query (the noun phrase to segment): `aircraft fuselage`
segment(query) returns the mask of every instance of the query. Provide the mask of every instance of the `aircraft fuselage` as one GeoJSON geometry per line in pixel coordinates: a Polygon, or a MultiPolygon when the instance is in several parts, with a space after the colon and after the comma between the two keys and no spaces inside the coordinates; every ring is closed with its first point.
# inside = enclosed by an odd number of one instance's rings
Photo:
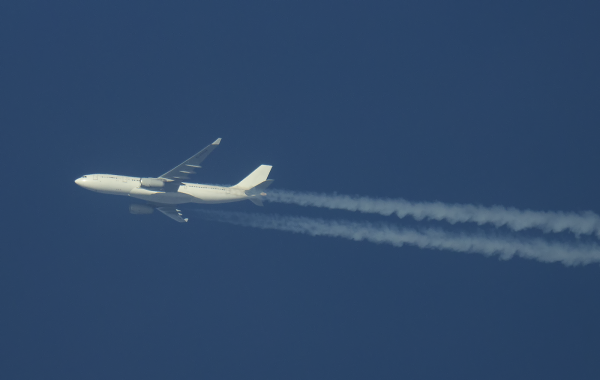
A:
{"type": "Polygon", "coordinates": [[[167,183],[162,187],[144,187],[141,182],[142,177],[134,177],[105,174],[92,174],[83,176],[74,181],[75,183],[84,188],[93,191],[106,194],[127,196],[158,204],[169,204],[174,205],[188,203],[199,203],[204,204],[227,203],[245,200],[250,198],[243,189],[185,182],[175,183],[167,183]]]}

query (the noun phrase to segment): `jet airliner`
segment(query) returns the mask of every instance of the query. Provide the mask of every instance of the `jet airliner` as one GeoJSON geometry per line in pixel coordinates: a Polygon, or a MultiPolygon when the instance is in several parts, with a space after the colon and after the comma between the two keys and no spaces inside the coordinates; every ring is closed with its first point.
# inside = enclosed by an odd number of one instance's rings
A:
{"type": "Polygon", "coordinates": [[[217,140],[176,167],[160,176],[155,178],[132,177],[106,174],[93,174],[85,175],[75,180],[76,184],[86,189],[100,193],[127,196],[147,201],[147,204],[131,204],[129,209],[132,214],[151,214],[155,209],[178,222],[187,222],[189,218],[183,218],[181,211],[175,205],[189,203],[200,203],[204,204],[225,203],[248,200],[259,206],[263,206],[262,199],[267,194],[263,191],[274,181],[268,178],[272,166],[266,165],[261,165],[239,183],[230,187],[225,187],[187,182],[191,175],[195,174],[195,170],[201,168],[200,163],[220,144],[221,138],[217,140]]]}

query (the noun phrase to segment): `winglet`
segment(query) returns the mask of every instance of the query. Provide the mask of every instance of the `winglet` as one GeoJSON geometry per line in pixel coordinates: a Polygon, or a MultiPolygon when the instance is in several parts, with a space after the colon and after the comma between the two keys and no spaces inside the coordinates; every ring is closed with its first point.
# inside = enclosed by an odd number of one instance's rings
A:
{"type": "Polygon", "coordinates": [[[212,145],[219,145],[221,140],[221,138],[219,138],[213,142],[212,145]]]}

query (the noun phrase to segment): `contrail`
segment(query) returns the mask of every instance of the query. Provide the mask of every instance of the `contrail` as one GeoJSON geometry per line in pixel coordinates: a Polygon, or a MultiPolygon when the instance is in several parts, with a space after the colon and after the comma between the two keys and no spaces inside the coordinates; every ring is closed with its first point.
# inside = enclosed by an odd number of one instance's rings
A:
{"type": "Polygon", "coordinates": [[[420,230],[399,228],[388,224],[377,224],[339,220],[328,220],[267,214],[256,214],[237,212],[213,211],[199,211],[207,219],[229,223],[237,225],[307,234],[313,236],[324,236],[339,237],[357,241],[363,240],[375,243],[384,243],[399,247],[405,244],[430,249],[447,250],[466,253],[478,253],[488,256],[497,255],[502,259],[509,259],[515,256],[532,259],[547,263],[560,262],[567,266],[600,262],[600,246],[595,243],[587,243],[573,244],[554,242],[548,242],[541,239],[523,239],[485,235],[481,234],[470,235],[462,233],[451,233],[436,229],[424,229],[420,230]]]}
{"type": "Polygon", "coordinates": [[[274,202],[343,210],[356,211],[364,213],[375,213],[388,216],[394,214],[401,218],[411,216],[418,221],[423,219],[445,221],[454,224],[460,222],[473,222],[480,225],[489,224],[499,227],[504,226],[516,231],[532,228],[537,228],[545,232],[556,232],[569,231],[577,235],[584,234],[594,234],[600,238],[600,216],[590,211],[580,213],[568,212],[557,212],[522,210],[500,206],[487,207],[467,204],[447,204],[439,202],[412,202],[402,199],[379,199],[361,196],[340,195],[336,194],[332,195],[307,192],[298,192],[282,190],[271,190],[266,200],[274,202]]]}

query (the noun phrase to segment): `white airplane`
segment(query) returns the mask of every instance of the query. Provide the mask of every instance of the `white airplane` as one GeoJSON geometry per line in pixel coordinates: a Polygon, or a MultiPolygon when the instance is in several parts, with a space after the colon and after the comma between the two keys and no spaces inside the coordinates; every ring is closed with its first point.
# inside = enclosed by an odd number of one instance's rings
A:
{"type": "Polygon", "coordinates": [[[122,176],[106,174],[95,174],[85,175],[75,180],[76,184],[86,189],[107,194],[127,196],[144,200],[149,204],[130,204],[130,210],[131,214],[150,214],[156,209],[171,218],[179,222],[187,222],[189,218],[183,218],[181,212],[175,205],[187,203],[199,203],[206,204],[235,202],[248,199],[258,206],[262,206],[262,197],[266,196],[265,190],[274,180],[267,179],[272,166],[266,165],[261,165],[239,183],[230,187],[224,187],[185,182],[200,166],[201,162],[220,144],[221,138],[219,139],[173,169],[156,178],[146,178],[122,176]]]}

